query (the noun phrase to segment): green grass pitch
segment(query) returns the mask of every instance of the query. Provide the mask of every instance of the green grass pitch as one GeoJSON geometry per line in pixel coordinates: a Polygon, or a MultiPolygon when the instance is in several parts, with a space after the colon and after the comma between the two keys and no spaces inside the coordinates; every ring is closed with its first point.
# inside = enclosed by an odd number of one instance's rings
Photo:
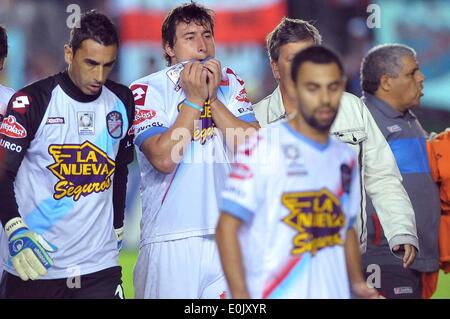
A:
{"type": "MultiPolygon", "coordinates": [[[[136,262],[137,256],[137,252],[133,251],[122,251],[120,257],[120,263],[122,267],[122,274],[123,286],[126,298],[130,299],[134,298],[133,283],[133,272],[134,266],[136,262]]],[[[444,275],[441,271],[440,275],[437,290],[432,299],[450,299],[450,274],[444,275]]]]}

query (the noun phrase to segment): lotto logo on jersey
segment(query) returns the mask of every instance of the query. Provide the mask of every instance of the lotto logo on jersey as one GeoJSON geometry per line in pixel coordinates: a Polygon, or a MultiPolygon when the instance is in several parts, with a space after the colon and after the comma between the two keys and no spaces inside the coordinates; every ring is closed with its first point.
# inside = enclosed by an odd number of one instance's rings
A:
{"type": "Polygon", "coordinates": [[[4,134],[6,136],[13,138],[20,138],[18,139],[24,138],[27,136],[27,132],[25,128],[19,123],[18,123],[14,115],[9,115],[8,117],[4,118],[1,124],[0,129],[0,134],[4,134]]]}
{"type": "Polygon", "coordinates": [[[64,197],[71,197],[77,202],[81,196],[85,197],[93,193],[103,192],[111,187],[111,176],[115,170],[115,163],[105,152],[88,141],[80,145],[50,145],[48,152],[54,158],[55,163],[47,167],[59,180],[54,187],[55,192],[53,197],[58,200],[64,197]]]}
{"type": "Polygon", "coordinates": [[[17,93],[15,96],[13,101],[12,102],[12,107],[14,110],[15,111],[21,114],[24,114],[27,108],[30,106],[31,102],[31,98],[28,96],[22,93],[17,93]]]}
{"type": "Polygon", "coordinates": [[[290,213],[283,220],[286,224],[295,229],[298,233],[293,240],[293,248],[290,253],[293,255],[298,255],[309,251],[314,255],[322,248],[338,245],[342,245],[342,240],[339,232],[345,223],[345,216],[341,209],[339,200],[327,189],[323,189],[319,191],[314,191],[287,193],[283,194],[281,201],[285,207],[289,209],[290,213]]]}
{"type": "Polygon", "coordinates": [[[132,91],[135,103],[137,105],[143,106],[145,104],[145,100],[148,87],[147,85],[139,84],[135,84],[130,87],[131,91],[132,91]]]}

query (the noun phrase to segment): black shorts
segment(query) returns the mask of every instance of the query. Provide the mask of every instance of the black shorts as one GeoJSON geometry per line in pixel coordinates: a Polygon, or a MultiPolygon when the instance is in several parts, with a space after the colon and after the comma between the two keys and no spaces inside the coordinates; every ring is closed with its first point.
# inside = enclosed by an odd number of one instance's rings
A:
{"type": "Polygon", "coordinates": [[[121,273],[121,267],[117,266],[82,276],[73,278],[26,281],[22,281],[21,278],[4,271],[0,284],[0,299],[99,299],[124,299],[122,286],[121,273]]]}
{"type": "MultiPolygon", "coordinates": [[[[381,295],[388,299],[421,299],[422,292],[421,273],[415,270],[408,268],[404,269],[402,265],[379,265],[381,273],[380,287],[375,287],[381,295]]],[[[369,272],[365,272],[366,278],[372,274],[369,272]]]]}

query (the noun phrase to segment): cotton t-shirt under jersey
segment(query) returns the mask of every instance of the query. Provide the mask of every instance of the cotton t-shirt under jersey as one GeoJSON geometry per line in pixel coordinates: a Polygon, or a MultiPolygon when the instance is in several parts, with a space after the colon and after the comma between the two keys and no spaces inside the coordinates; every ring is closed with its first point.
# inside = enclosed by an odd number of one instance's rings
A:
{"type": "MultiPolygon", "coordinates": [[[[49,254],[55,262],[42,279],[64,278],[91,273],[118,265],[118,250],[113,225],[113,185],[116,169],[133,160],[133,149],[128,132],[134,112],[134,102],[131,92],[127,87],[108,80],[97,95],[85,95],[70,79],[67,73],[63,72],[32,84],[17,92],[11,100],[0,130],[1,136],[0,146],[4,154],[6,173],[15,176],[14,191],[19,213],[31,230],[38,233],[58,248],[57,252],[49,254]]],[[[16,274],[9,259],[4,265],[6,271],[16,274]]],[[[2,252],[8,254],[7,241],[4,237],[2,252]]],[[[8,212],[1,212],[4,219],[8,212]]],[[[1,201],[10,203],[5,197],[1,201]]]]}
{"type": "Polygon", "coordinates": [[[349,147],[331,137],[326,144],[319,144],[292,129],[287,122],[281,122],[261,130],[248,145],[242,147],[237,157],[237,162],[232,168],[223,196],[221,211],[241,219],[243,223],[239,231],[240,246],[245,271],[246,285],[252,298],[349,298],[349,289],[344,248],[347,230],[353,225],[359,205],[360,197],[356,156],[349,147]]]}
{"type": "MultiPolygon", "coordinates": [[[[141,246],[149,243],[213,234],[218,220],[218,203],[229,168],[229,155],[223,140],[212,118],[210,106],[205,105],[199,121],[196,123],[192,141],[182,160],[172,174],[163,174],[156,170],[140,150],[142,143],[150,137],[164,132],[170,128],[176,120],[185,97],[183,90],[174,82],[171,76],[179,64],[139,79],[131,84],[131,88],[135,97],[136,109],[134,124],[135,142],[141,174],[141,189],[143,212],[141,227],[141,246]]],[[[242,80],[229,67],[222,70],[222,80],[216,96],[235,117],[246,122],[252,122],[256,120],[242,80]]]]}

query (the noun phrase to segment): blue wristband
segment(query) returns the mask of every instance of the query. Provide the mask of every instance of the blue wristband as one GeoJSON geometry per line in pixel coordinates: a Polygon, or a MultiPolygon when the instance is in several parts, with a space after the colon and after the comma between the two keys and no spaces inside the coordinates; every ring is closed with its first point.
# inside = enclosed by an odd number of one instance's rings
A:
{"type": "Polygon", "coordinates": [[[193,103],[186,99],[185,99],[183,103],[186,105],[187,105],[201,112],[203,112],[203,107],[201,107],[193,103]]]}

